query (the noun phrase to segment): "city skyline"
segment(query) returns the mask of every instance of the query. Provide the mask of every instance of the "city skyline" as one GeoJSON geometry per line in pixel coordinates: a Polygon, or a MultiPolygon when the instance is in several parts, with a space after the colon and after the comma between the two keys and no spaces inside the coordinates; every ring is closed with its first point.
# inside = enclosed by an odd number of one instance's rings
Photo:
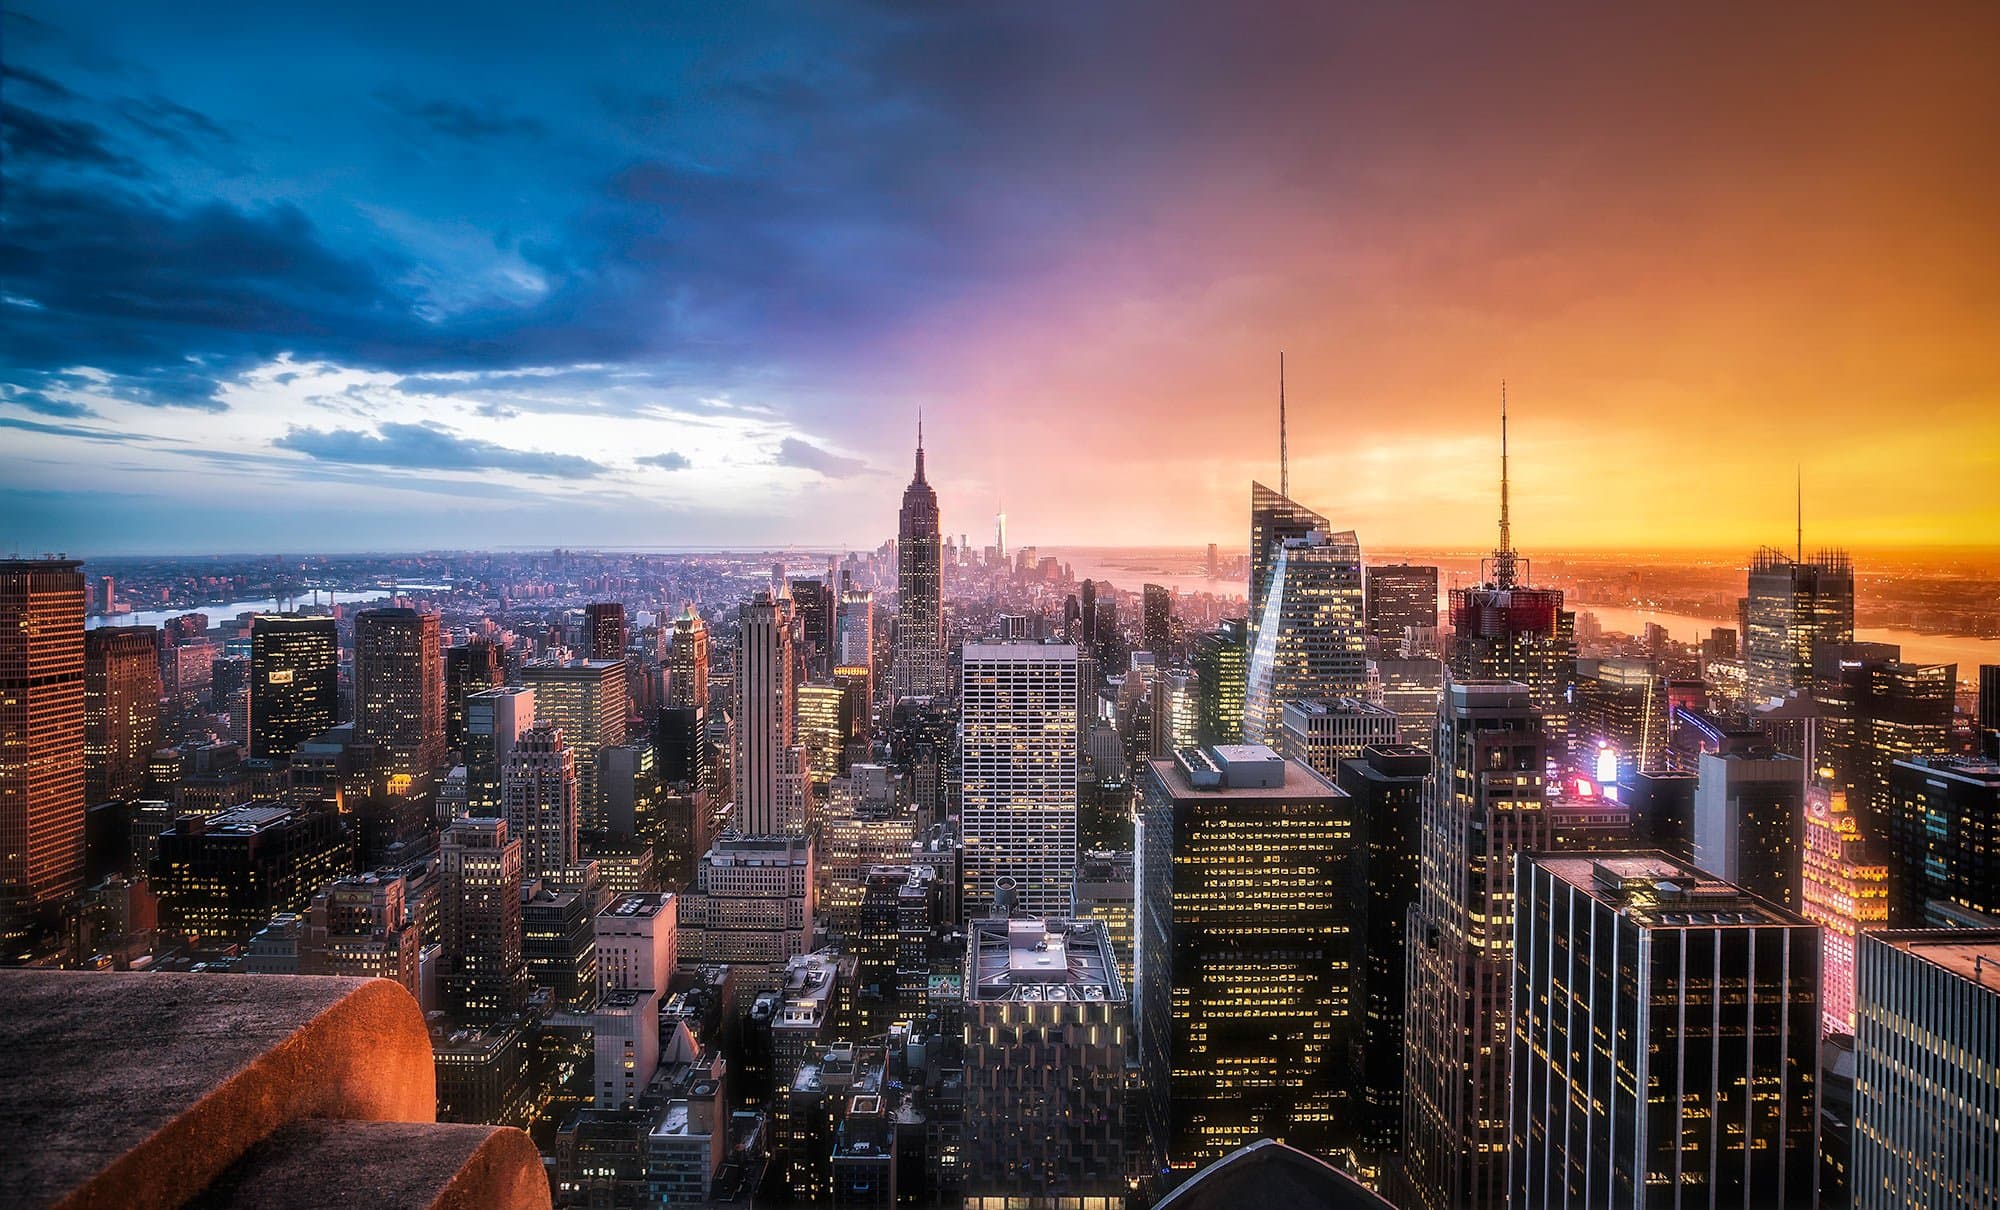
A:
{"type": "Polygon", "coordinates": [[[1514,389],[1515,523],[1537,550],[1751,548],[1789,529],[1792,466],[1803,468],[1810,530],[1851,549],[1974,547],[2000,524],[2000,501],[1954,491],[2000,461],[2000,377],[1987,350],[1993,158],[1983,152],[1992,10],[1941,10],[1922,26],[1832,9],[1811,26],[1709,8],[1661,15],[1581,9],[1546,24],[1475,11],[1441,24],[1415,14],[1315,11],[1274,23],[1177,10],[1153,22],[1116,10],[931,14],[844,7],[801,22],[754,10],[639,23],[601,12],[470,21],[446,7],[394,14],[399,36],[385,47],[366,8],[315,17],[220,5],[196,17],[140,6],[88,28],[54,5],[6,14],[8,224],[0,264],[0,418],[9,546],[116,553],[187,553],[186,517],[200,517],[208,549],[807,544],[873,545],[922,408],[949,533],[989,534],[1003,500],[1016,539],[1119,546],[1237,540],[1240,483],[1273,473],[1277,352],[1288,351],[1292,491],[1374,546],[1487,546],[1494,400],[1503,376],[1514,389]]]}

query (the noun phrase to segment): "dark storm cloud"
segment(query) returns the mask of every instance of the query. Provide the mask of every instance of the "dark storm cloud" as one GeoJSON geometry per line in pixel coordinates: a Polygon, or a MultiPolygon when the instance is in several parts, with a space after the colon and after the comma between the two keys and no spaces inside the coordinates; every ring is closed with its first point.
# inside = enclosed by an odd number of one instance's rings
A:
{"type": "Polygon", "coordinates": [[[0,103],[0,143],[11,166],[97,169],[123,176],[136,176],[142,171],[136,161],[109,148],[104,130],[91,123],[47,114],[14,103],[0,103]]]}
{"type": "Polygon", "coordinates": [[[27,86],[48,98],[56,100],[68,100],[76,96],[71,90],[47,76],[35,71],[12,64],[0,64],[0,86],[4,86],[4,81],[11,80],[27,86]]]}
{"type": "Polygon", "coordinates": [[[320,461],[355,465],[427,470],[499,470],[543,477],[589,477],[604,473],[605,467],[582,457],[513,449],[477,439],[462,437],[434,424],[383,423],[376,434],[358,430],[326,430],[295,428],[273,442],[276,447],[302,453],[320,461]]]}
{"type": "Polygon", "coordinates": [[[691,467],[692,463],[686,455],[672,450],[662,453],[638,457],[635,461],[641,464],[671,471],[685,470],[691,467]]]}
{"type": "Polygon", "coordinates": [[[521,135],[539,135],[547,132],[545,126],[534,118],[512,113],[496,104],[472,104],[439,98],[419,99],[399,90],[385,89],[375,93],[377,100],[401,115],[420,123],[435,133],[450,138],[464,140],[480,140],[521,135]]]}
{"type": "Polygon", "coordinates": [[[204,114],[162,97],[152,96],[144,98],[124,98],[114,102],[114,109],[132,126],[177,151],[193,156],[205,155],[218,148],[237,144],[236,136],[204,114]]]}
{"type": "Polygon", "coordinates": [[[864,473],[869,469],[864,461],[831,453],[799,438],[785,438],[780,444],[772,463],[777,465],[810,470],[828,478],[847,478],[864,473]]]}

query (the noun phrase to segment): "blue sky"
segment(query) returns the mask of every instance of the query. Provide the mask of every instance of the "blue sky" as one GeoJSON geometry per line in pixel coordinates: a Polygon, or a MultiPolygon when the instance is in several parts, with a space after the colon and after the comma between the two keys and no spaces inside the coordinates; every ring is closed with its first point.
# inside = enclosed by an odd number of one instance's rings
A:
{"type": "Polygon", "coordinates": [[[1809,480],[1858,485],[1827,508],[1850,542],[1955,541],[2000,523],[2000,503],[1963,490],[2000,465],[1993,264],[1991,6],[1942,6],[1920,27],[1866,6],[1830,5],[1812,26],[1715,3],[1639,12],[1576,4],[1540,23],[1473,5],[273,4],[9,4],[0,31],[0,545],[79,551],[769,543],[872,545],[890,533],[920,407],[949,529],[983,533],[1003,502],[1022,542],[1239,542],[1246,480],[1274,474],[1274,353],[1291,350],[1293,484],[1369,543],[1489,542],[1494,402],[1502,376],[1514,383],[1518,533],[1530,544],[1744,542],[1790,514],[1790,481],[1767,480],[1765,450],[1826,417],[1799,455],[1809,480]]]}

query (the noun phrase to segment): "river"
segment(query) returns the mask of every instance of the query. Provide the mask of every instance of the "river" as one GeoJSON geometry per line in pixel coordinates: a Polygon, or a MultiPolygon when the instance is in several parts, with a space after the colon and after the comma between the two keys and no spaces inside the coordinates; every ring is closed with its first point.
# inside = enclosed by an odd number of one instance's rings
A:
{"type": "MultiPolygon", "coordinates": [[[[128,626],[162,626],[168,619],[190,613],[203,613],[209,617],[212,625],[235,618],[244,613],[275,613],[283,611],[286,603],[274,598],[267,598],[160,610],[149,610],[109,616],[94,616],[87,619],[85,628],[92,629],[105,625],[128,626]]],[[[347,590],[336,593],[333,598],[338,604],[347,605],[379,601],[392,595],[388,589],[374,588],[362,590],[347,590]]],[[[311,594],[307,593],[292,604],[311,603],[311,594]]],[[[397,590],[408,591],[411,585],[397,590]]],[[[326,596],[322,589],[322,602],[326,596]]]]}
{"type": "MultiPolygon", "coordinates": [[[[1979,664],[2000,664],[2000,639],[1930,635],[1907,630],[1863,627],[1855,630],[1858,641],[1898,644],[1904,660],[1920,664],[1957,663],[1960,680],[1975,681],[1979,664]]],[[[1681,642],[1696,643],[1716,627],[1736,628],[1735,620],[1726,621],[1613,606],[1578,604],[1572,606],[1579,615],[1591,612],[1605,629],[1641,636],[1648,622],[1664,625],[1670,637],[1681,642]]]]}

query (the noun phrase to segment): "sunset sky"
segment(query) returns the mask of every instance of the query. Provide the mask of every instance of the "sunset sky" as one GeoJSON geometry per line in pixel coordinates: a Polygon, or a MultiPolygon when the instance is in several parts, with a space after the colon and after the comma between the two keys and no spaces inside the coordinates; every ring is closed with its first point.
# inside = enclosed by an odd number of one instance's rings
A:
{"type": "Polygon", "coordinates": [[[1491,542],[1500,380],[1513,406],[1516,541],[1528,549],[1710,547],[1790,540],[1794,464],[1804,472],[1809,543],[2000,546],[2000,5],[1008,4],[7,3],[1,45],[5,192],[0,194],[0,545],[25,551],[353,550],[442,546],[876,544],[892,533],[920,407],[947,530],[984,536],[1003,502],[1017,543],[1243,544],[1250,477],[1276,482],[1276,355],[1287,352],[1293,493],[1375,547],[1491,542]]]}

